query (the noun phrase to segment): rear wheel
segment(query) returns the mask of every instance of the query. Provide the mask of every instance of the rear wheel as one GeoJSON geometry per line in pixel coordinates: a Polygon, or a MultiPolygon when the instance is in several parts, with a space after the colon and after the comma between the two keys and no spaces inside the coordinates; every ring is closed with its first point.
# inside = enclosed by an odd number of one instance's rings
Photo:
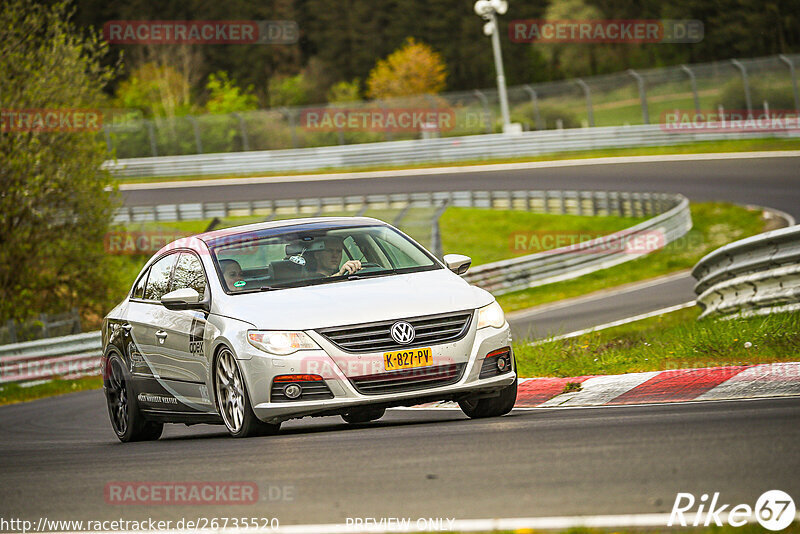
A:
{"type": "Polygon", "coordinates": [[[513,383],[501,390],[499,396],[487,398],[479,398],[475,399],[467,398],[459,401],[459,406],[466,415],[471,418],[476,418],[495,417],[504,415],[510,412],[513,408],[516,400],[517,392],[517,378],[513,383]]]}
{"type": "Polygon", "coordinates": [[[215,387],[217,407],[230,434],[234,437],[246,437],[276,434],[280,428],[280,424],[271,424],[260,421],[253,412],[239,366],[232,352],[227,348],[223,348],[217,358],[215,368],[215,387]]]}
{"type": "Polygon", "coordinates": [[[132,391],[125,364],[117,354],[111,354],[107,360],[105,372],[105,391],[110,419],[115,433],[120,441],[124,442],[156,440],[160,437],[163,431],[163,423],[159,423],[145,420],[139,410],[136,398],[132,391]]]}
{"type": "Polygon", "coordinates": [[[359,408],[341,415],[344,421],[351,424],[365,423],[379,419],[384,415],[386,410],[384,407],[372,408],[359,408]]]}

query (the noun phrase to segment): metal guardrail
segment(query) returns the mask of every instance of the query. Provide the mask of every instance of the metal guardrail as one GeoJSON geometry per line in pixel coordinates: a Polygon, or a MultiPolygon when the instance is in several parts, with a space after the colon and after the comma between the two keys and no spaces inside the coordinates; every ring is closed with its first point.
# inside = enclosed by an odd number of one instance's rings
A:
{"type": "Polygon", "coordinates": [[[741,316],[765,314],[783,311],[800,310],[800,224],[760,234],[725,245],[702,258],[694,268],[691,275],[698,281],[695,287],[698,303],[704,310],[700,317],[713,316],[741,316]]]}
{"type": "MultiPolygon", "coordinates": [[[[246,216],[262,216],[268,219],[280,215],[320,216],[329,213],[350,213],[360,216],[368,210],[406,210],[410,208],[437,208],[446,203],[452,207],[465,207],[519,210],[553,214],[643,216],[660,214],[669,209],[676,203],[676,195],[657,193],[638,193],[595,191],[524,190],[512,191],[455,191],[318,197],[298,199],[167,204],[152,206],[125,206],[118,208],[113,219],[114,224],[135,222],[192,220],[246,216]]],[[[399,223],[399,219],[395,219],[394,224],[399,223]]]]}
{"type": "Polygon", "coordinates": [[[627,229],[607,236],[561,248],[475,267],[464,276],[469,282],[498,295],[531,287],[570,279],[636,259],[679,238],[691,229],[692,225],[688,199],[680,195],[661,195],[661,200],[669,208],[658,216],[627,229]]]}
{"type": "Polygon", "coordinates": [[[25,341],[81,333],[80,315],[76,307],[68,312],[49,315],[40,313],[37,318],[20,322],[10,319],[4,325],[0,325],[0,344],[16,343],[25,341]]]}
{"type": "MultiPolygon", "coordinates": [[[[275,215],[285,213],[319,215],[329,211],[354,211],[362,214],[368,209],[400,209],[402,215],[410,208],[435,208],[433,235],[438,235],[438,219],[444,206],[523,210],[539,213],[568,214],[592,216],[613,215],[641,217],[656,215],[651,219],[611,235],[563,248],[475,267],[463,277],[470,282],[498,294],[527,287],[575,277],[640,257],[642,252],[631,251],[628,245],[635,240],[656,235],[658,245],[664,245],[685,234],[692,227],[687,199],[681,195],[658,193],[638,193],[591,191],[524,191],[475,191],[414,193],[265,201],[256,201],[121,208],[114,220],[118,222],[141,221],[168,221],[242,215],[275,215]]],[[[58,377],[69,378],[99,372],[101,344],[100,332],[0,346],[0,383],[20,382],[58,377]]]]}
{"type": "Polygon", "coordinates": [[[493,158],[531,156],[557,152],[647,146],[661,146],[722,139],[746,139],[766,137],[800,137],[799,131],[765,132],[731,132],[667,131],[660,125],[639,125],[522,132],[514,135],[493,134],[446,138],[398,141],[296,149],[124,159],[104,162],[103,166],[118,177],[148,177],[228,175],[268,172],[298,172],[332,168],[353,168],[377,165],[398,165],[477,160],[493,158]]]}
{"type": "Polygon", "coordinates": [[[70,378],[92,374],[98,374],[100,370],[101,338],[100,331],[5,345],[0,345],[0,384],[15,382],[26,382],[36,380],[45,380],[57,377],[70,378]]]}

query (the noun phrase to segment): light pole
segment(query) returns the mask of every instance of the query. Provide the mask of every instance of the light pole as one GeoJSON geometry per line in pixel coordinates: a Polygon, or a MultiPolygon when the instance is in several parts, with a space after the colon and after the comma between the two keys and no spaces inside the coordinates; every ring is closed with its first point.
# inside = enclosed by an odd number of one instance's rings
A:
{"type": "Polygon", "coordinates": [[[502,15],[506,13],[508,5],[506,0],[478,0],[475,4],[474,9],[477,14],[487,21],[484,25],[483,30],[484,34],[491,37],[495,64],[496,69],[498,90],[503,126],[503,131],[507,133],[521,132],[521,125],[517,124],[511,125],[510,120],[507,93],[499,37],[499,30],[497,22],[497,15],[502,15]]]}

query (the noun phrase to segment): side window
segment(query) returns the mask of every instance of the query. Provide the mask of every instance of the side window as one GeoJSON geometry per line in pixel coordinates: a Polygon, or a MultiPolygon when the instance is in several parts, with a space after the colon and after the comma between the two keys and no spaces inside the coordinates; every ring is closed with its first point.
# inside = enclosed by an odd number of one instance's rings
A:
{"type": "Polygon", "coordinates": [[[181,253],[176,265],[169,291],[173,291],[178,289],[189,288],[195,289],[199,293],[201,301],[204,297],[206,286],[206,281],[200,260],[193,254],[185,252],[181,253]]]}
{"type": "Polygon", "coordinates": [[[148,278],[149,270],[144,272],[138,280],[132,294],[132,298],[140,299],[144,298],[145,288],[146,283],[148,278]]]}
{"type": "Polygon", "coordinates": [[[171,254],[156,262],[150,269],[150,274],[146,285],[145,294],[145,299],[159,301],[164,294],[168,292],[168,287],[173,266],[178,255],[176,254],[171,254]]]}

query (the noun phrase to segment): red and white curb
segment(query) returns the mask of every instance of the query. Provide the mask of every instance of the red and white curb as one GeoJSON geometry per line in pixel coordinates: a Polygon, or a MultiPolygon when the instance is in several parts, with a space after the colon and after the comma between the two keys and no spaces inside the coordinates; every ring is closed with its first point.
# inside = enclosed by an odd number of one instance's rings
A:
{"type": "MultiPolygon", "coordinates": [[[[800,362],[786,362],[782,363],[671,370],[613,375],[596,375],[562,378],[523,378],[519,380],[516,408],[534,408],[625,405],[712,400],[740,399],[787,396],[800,396],[800,362]],[[580,390],[564,392],[568,384],[580,384],[580,390]]],[[[457,408],[457,404],[452,402],[439,402],[419,406],[419,408],[457,408]]]]}

